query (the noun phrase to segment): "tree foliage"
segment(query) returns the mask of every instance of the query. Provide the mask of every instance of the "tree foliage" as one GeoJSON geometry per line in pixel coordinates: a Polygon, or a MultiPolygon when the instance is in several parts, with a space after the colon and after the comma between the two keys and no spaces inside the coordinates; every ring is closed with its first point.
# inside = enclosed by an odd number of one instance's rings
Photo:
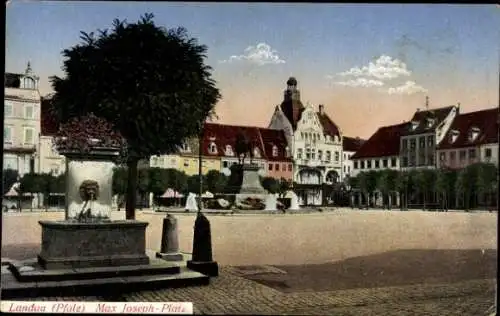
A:
{"type": "Polygon", "coordinates": [[[3,173],[2,177],[3,183],[3,189],[2,196],[6,194],[14,184],[18,181],[19,175],[17,171],[17,170],[10,169],[6,169],[1,173],[3,173]]]}
{"type": "Polygon", "coordinates": [[[280,191],[280,186],[281,188],[280,182],[276,179],[272,177],[263,177],[261,180],[262,187],[268,191],[268,192],[273,194],[281,192],[280,191]]]}
{"type": "Polygon", "coordinates": [[[208,191],[212,192],[213,193],[224,193],[224,190],[228,182],[228,178],[223,174],[216,170],[211,170],[205,175],[205,179],[208,191]]]}
{"type": "Polygon", "coordinates": [[[184,28],[166,29],[155,24],[152,14],[146,14],[133,24],[115,19],[111,29],[99,30],[95,33],[81,32],[80,43],[63,51],[63,69],[65,77],[50,77],[55,94],[52,100],[54,110],[60,122],[65,122],[74,117],[78,117],[93,113],[111,123],[126,140],[127,144],[128,172],[127,219],[135,219],[135,194],[137,183],[137,162],[152,155],[172,153],[176,151],[184,139],[198,135],[206,118],[214,114],[214,107],[220,96],[211,75],[211,68],[205,64],[207,47],[199,44],[195,38],[190,37],[184,28]]]}

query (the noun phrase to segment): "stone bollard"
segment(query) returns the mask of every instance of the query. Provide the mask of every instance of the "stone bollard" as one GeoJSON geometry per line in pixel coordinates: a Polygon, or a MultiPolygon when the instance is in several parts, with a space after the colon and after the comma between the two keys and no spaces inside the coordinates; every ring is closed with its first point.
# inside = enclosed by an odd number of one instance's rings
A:
{"type": "Polygon", "coordinates": [[[187,261],[187,267],[192,270],[199,272],[212,277],[218,276],[218,266],[217,262],[213,261],[212,253],[211,234],[210,224],[207,218],[201,212],[199,212],[195,221],[193,243],[192,260],[187,261]]]}
{"type": "Polygon", "coordinates": [[[161,247],[160,251],[156,253],[156,257],[169,261],[183,261],[183,255],[179,251],[177,220],[175,217],[170,214],[166,214],[168,215],[163,219],[163,225],[162,236],[161,247]]]}

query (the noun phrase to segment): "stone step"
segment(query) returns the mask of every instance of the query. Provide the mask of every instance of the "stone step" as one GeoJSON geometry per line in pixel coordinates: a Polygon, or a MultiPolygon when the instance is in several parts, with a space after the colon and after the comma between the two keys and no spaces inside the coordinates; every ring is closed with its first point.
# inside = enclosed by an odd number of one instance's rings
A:
{"type": "Polygon", "coordinates": [[[32,259],[24,261],[10,262],[9,269],[19,282],[59,281],[66,281],[94,279],[101,279],[121,277],[146,276],[151,275],[171,275],[180,273],[180,267],[178,263],[173,263],[158,259],[150,259],[150,264],[146,265],[113,266],[107,267],[75,268],[59,269],[43,269],[32,259]]]}
{"type": "Polygon", "coordinates": [[[2,274],[1,289],[0,295],[1,299],[18,299],[30,297],[44,297],[55,296],[66,297],[92,295],[93,296],[100,296],[121,295],[122,293],[169,288],[192,286],[208,285],[210,281],[210,277],[183,267],[178,274],[165,274],[134,276],[111,277],[80,280],[50,281],[26,282],[20,282],[11,274],[2,274]]]}

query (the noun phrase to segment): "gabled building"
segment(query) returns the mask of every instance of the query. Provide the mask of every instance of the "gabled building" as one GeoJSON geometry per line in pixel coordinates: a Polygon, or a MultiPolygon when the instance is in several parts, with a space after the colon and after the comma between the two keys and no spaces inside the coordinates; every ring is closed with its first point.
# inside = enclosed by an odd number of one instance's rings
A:
{"type": "Polygon", "coordinates": [[[364,172],[372,170],[394,169],[396,170],[400,168],[399,153],[400,155],[400,138],[408,126],[408,122],[395,125],[380,127],[367,141],[366,140],[351,158],[353,165],[353,171],[351,175],[355,178],[360,172],[364,172]]]}
{"type": "Polygon", "coordinates": [[[41,98],[38,89],[39,78],[33,72],[29,62],[24,73],[20,74],[14,73],[5,73],[4,92],[4,141],[3,139],[4,149],[3,155],[4,160],[3,169],[12,169],[17,171],[21,177],[25,174],[31,172],[39,172],[39,167],[36,156],[38,136],[40,132],[40,110],[41,98]]]}
{"type": "MultiPolygon", "coordinates": [[[[240,162],[236,152],[235,146],[238,135],[243,135],[251,143],[253,156],[252,163],[257,164],[260,168],[259,173],[263,176],[270,176],[278,179],[283,178],[291,181],[293,173],[293,162],[289,152],[285,136],[281,131],[249,126],[240,126],[210,123],[206,123],[204,129],[204,136],[202,144],[203,148],[203,160],[219,159],[219,169],[223,172],[228,172],[231,166],[240,162]]],[[[250,157],[246,156],[245,164],[250,164],[250,157]]]]}
{"type": "Polygon", "coordinates": [[[342,141],[343,152],[342,161],[342,173],[341,178],[344,179],[347,177],[351,176],[354,168],[354,163],[352,159],[351,159],[354,154],[359,150],[366,141],[358,137],[354,138],[346,136],[343,136],[342,141]]]}
{"type": "Polygon", "coordinates": [[[324,105],[319,105],[317,110],[311,105],[304,106],[300,98],[300,92],[297,88],[297,80],[292,77],[288,79],[283,101],[280,106],[276,106],[268,128],[283,131],[295,162],[293,179],[295,183],[294,190],[297,194],[301,205],[322,205],[325,196],[324,186],[340,182],[342,174],[342,135],[339,128],[324,111],[324,105]]]}
{"type": "Polygon", "coordinates": [[[466,167],[471,164],[479,162],[493,163],[498,165],[498,122],[499,112],[498,107],[495,108],[460,114],[454,120],[442,141],[439,144],[437,150],[438,156],[437,167],[442,168],[460,169],[466,167]]]}
{"type": "Polygon", "coordinates": [[[41,130],[38,139],[37,154],[39,169],[39,173],[51,173],[55,176],[62,174],[66,171],[66,161],[64,156],[60,155],[54,145],[53,140],[54,137],[58,131],[59,127],[56,119],[55,119],[50,111],[50,97],[43,97],[41,103],[41,130]]]}
{"type": "MultiPolygon", "coordinates": [[[[460,109],[456,106],[449,106],[447,107],[425,110],[418,109],[407,126],[406,130],[402,133],[400,141],[401,143],[401,168],[405,170],[415,168],[436,168],[436,145],[442,141],[456,116],[458,115],[460,109]]],[[[425,104],[428,108],[428,97],[425,104]]]]}

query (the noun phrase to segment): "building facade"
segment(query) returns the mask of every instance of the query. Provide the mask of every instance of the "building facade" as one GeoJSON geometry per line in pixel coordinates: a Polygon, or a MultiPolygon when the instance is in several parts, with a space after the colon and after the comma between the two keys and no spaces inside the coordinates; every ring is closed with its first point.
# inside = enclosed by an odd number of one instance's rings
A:
{"type": "Polygon", "coordinates": [[[288,79],[283,101],[275,110],[270,122],[269,128],[283,131],[294,160],[294,190],[298,196],[300,205],[322,205],[329,194],[325,189],[325,185],[331,187],[342,180],[342,137],[340,129],[325,113],[323,105],[319,105],[317,112],[311,105],[304,106],[300,98],[300,92],[297,88],[297,80],[292,77],[288,79]]]}
{"type": "Polygon", "coordinates": [[[372,170],[400,170],[400,164],[399,156],[400,150],[400,138],[409,124],[405,123],[402,123],[397,125],[385,126],[380,128],[366,141],[362,145],[351,158],[353,165],[353,169],[351,176],[355,177],[359,175],[360,172],[366,172],[372,170]]]}
{"type": "Polygon", "coordinates": [[[351,177],[354,170],[354,163],[352,157],[361,147],[366,141],[360,138],[356,138],[345,136],[343,136],[342,141],[343,154],[342,159],[342,171],[341,178],[344,179],[347,177],[351,177]]]}
{"type": "Polygon", "coordinates": [[[492,163],[498,165],[498,117],[499,113],[498,108],[484,110],[461,114],[457,115],[451,126],[438,146],[437,152],[438,158],[437,164],[438,168],[461,169],[478,162],[492,163]]]}
{"type": "Polygon", "coordinates": [[[455,106],[450,106],[436,109],[422,111],[418,109],[407,126],[400,139],[401,157],[401,166],[403,170],[423,168],[436,168],[436,147],[443,139],[459,112],[459,108],[455,106]]]}
{"type": "Polygon", "coordinates": [[[4,122],[4,162],[3,169],[12,169],[17,171],[20,177],[27,173],[34,172],[38,172],[40,168],[37,156],[37,150],[38,136],[40,132],[41,98],[38,89],[39,78],[33,72],[29,62],[24,74],[5,73],[4,98],[4,111],[5,115],[4,122]]]}

